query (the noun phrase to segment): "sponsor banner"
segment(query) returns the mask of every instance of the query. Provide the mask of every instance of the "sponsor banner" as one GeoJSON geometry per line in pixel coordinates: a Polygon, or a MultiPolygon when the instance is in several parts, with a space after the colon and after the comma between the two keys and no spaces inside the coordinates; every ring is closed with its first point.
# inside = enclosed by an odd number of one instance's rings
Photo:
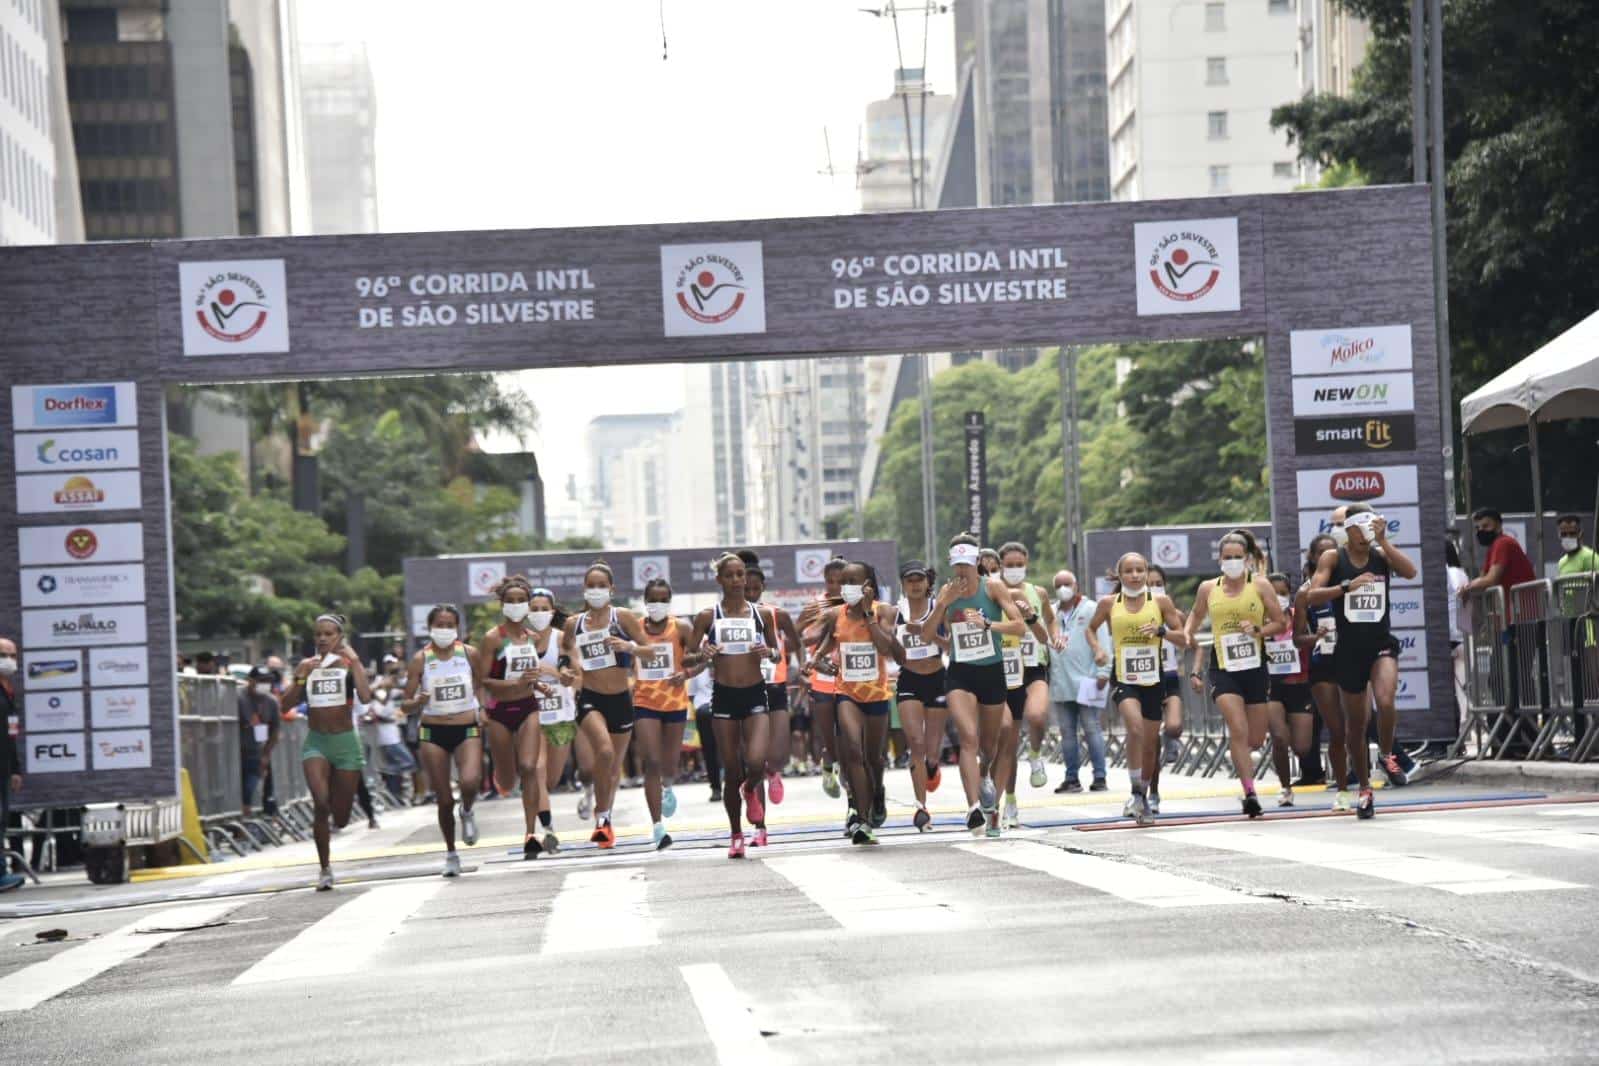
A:
{"type": "Polygon", "coordinates": [[[85,737],[82,732],[46,733],[35,735],[30,732],[24,735],[23,745],[26,772],[30,774],[42,774],[68,772],[83,772],[86,768],[85,754],[86,750],[85,737]]]}
{"type": "MultiPolygon", "coordinates": [[[[1418,507],[1412,506],[1381,507],[1378,512],[1387,524],[1387,536],[1393,544],[1405,549],[1414,563],[1418,556],[1421,542],[1421,521],[1418,507]]],[[[1308,547],[1311,538],[1321,533],[1330,533],[1332,526],[1330,510],[1300,511],[1299,519],[1300,542],[1308,547]]]]}
{"type": "Polygon", "coordinates": [[[24,566],[66,564],[88,562],[105,563],[142,561],[144,557],[144,541],[142,524],[136,522],[27,527],[19,529],[19,564],[24,566]]]}
{"type": "Polygon", "coordinates": [[[141,605],[95,608],[32,609],[23,611],[23,646],[30,648],[50,648],[86,645],[113,645],[147,642],[146,607],[141,605]]]}
{"type": "Polygon", "coordinates": [[[183,354],[187,356],[229,355],[290,352],[289,321],[284,263],[282,259],[182,262],[179,268],[183,354]]]}
{"type": "Polygon", "coordinates": [[[1391,575],[1390,584],[1395,587],[1418,587],[1424,584],[1425,575],[1418,558],[1420,553],[1418,549],[1416,552],[1407,551],[1417,567],[1416,578],[1408,579],[1401,578],[1396,575],[1391,575]]]}
{"type": "Polygon", "coordinates": [[[81,690],[63,691],[30,692],[25,694],[24,705],[24,726],[29,734],[80,730],[84,728],[84,698],[81,690]]]}
{"type": "Polygon", "coordinates": [[[19,571],[22,607],[82,605],[141,602],[145,601],[145,569],[143,564],[118,564],[113,565],[25,568],[19,571]]]}
{"type": "Polygon", "coordinates": [[[1368,467],[1352,466],[1298,471],[1296,476],[1298,504],[1303,509],[1324,507],[1330,510],[1344,504],[1359,502],[1368,503],[1380,511],[1383,506],[1395,504],[1415,504],[1419,502],[1417,468],[1413,465],[1368,467]]]}
{"type": "Polygon", "coordinates": [[[719,334],[766,333],[763,247],[760,241],[660,245],[664,332],[667,337],[719,334]]]}
{"type": "Polygon", "coordinates": [[[12,386],[13,429],[17,431],[90,428],[136,427],[138,423],[136,405],[136,385],[130,381],[121,383],[12,386]]]}
{"type": "Polygon", "coordinates": [[[648,582],[658,579],[670,580],[670,561],[667,555],[642,555],[633,557],[632,566],[633,589],[642,591],[648,582]]]}
{"type": "Polygon", "coordinates": [[[1419,628],[1425,625],[1424,593],[1420,587],[1390,587],[1390,629],[1419,628]]]}
{"type": "Polygon", "coordinates": [[[89,679],[92,687],[113,686],[147,685],[149,681],[149,652],[147,645],[128,647],[89,649],[89,679]]]}
{"type": "Polygon", "coordinates": [[[81,688],[84,682],[83,663],[83,654],[81,650],[74,649],[64,651],[24,652],[21,674],[25,690],[39,690],[81,688]]]}
{"type": "Polygon", "coordinates": [[[502,559],[495,561],[474,561],[467,563],[468,577],[468,595],[472,598],[493,598],[497,586],[507,577],[507,565],[502,559]]]}
{"type": "Polygon", "coordinates": [[[115,728],[148,727],[150,723],[150,704],[148,687],[132,688],[114,688],[93,690],[90,694],[90,710],[91,724],[94,729],[115,728]]]}
{"type": "Polygon", "coordinates": [[[1151,538],[1149,559],[1168,570],[1185,571],[1190,568],[1189,539],[1188,534],[1153,534],[1151,538]]]}
{"type": "Polygon", "coordinates": [[[1290,336],[1292,374],[1299,375],[1361,374],[1412,370],[1413,362],[1411,326],[1406,324],[1321,330],[1291,331],[1290,336]]]}
{"type": "Polygon", "coordinates": [[[1370,414],[1313,419],[1297,419],[1294,423],[1296,452],[1301,456],[1358,453],[1413,451],[1416,447],[1415,416],[1370,414]]]}
{"type": "Polygon", "coordinates": [[[824,579],[824,567],[834,553],[831,548],[806,548],[795,550],[795,572],[797,581],[803,583],[822,583],[824,579]]]}
{"type": "Polygon", "coordinates": [[[964,415],[966,466],[966,488],[968,503],[968,532],[977,537],[980,544],[988,545],[989,519],[986,503],[987,488],[986,433],[984,413],[980,411],[968,411],[964,415]]]}
{"type": "Polygon", "coordinates": [[[427,617],[431,609],[431,605],[412,605],[411,610],[411,633],[413,637],[424,638],[429,637],[429,627],[427,623],[427,617]]]}
{"type": "Polygon", "coordinates": [[[123,471],[66,474],[62,473],[19,475],[16,479],[17,509],[20,514],[49,514],[109,510],[138,510],[143,506],[139,471],[123,471]]]}
{"type": "Polygon", "coordinates": [[[151,751],[151,734],[149,729],[131,729],[93,732],[90,745],[94,770],[131,769],[149,768],[152,764],[151,751]]]}
{"type": "Polygon", "coordinates": [[[16,434],[15,439],[15,469],[19,472],[48,472],[72,470],[100,470],[138,467],[140,456],[137,430],[109,430],[107,431],[16,434]]]}
{"type": "Polygon", "coordinates": [[[1237,311],[1241,308],[1239,248],[1236,217],[1134,223],[1137,315],[1142,316],[1237,311]]]}
{"type": "Polygon", "coordinates": [[[1306,417],[1327,416],[1360,412],[1406,412],[1414,410],[1414,378],[1409,372],[1388,374],[1370,374],[1357,377],[1342,376],[1293,378],[1293,415],[1306,417]]]}
{"type": "Polygon", "coordinates": [[[1428,663],[1427,654],[1427,637],[1425,629],[1420,628],[1398,632],[1394,634],[1399,641],[1401,648],[1399,662],[1401,670],[1411,669],[1425,671],[1428,663]]]}
{"type": "Polygon", "coordinates": [[[1411,711],[1424,709],[1430,706],[1428,675],[1424,670],[1411,671],[1401,670],[1398,677],[1396,696],[1396,709],[1400,711],[1411,711]]]}

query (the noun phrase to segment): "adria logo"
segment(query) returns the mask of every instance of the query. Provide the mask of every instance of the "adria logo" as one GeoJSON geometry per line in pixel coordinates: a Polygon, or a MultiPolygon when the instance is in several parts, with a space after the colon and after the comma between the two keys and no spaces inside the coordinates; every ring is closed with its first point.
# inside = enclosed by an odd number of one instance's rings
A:
{"type": "Polygon", "coordinates": [[[1386,490],[1385,479],[1379,471],[1343,471],[1332,474],[1330,479],[1329,492],[1336,499],[1352,502],[1359,502],[1373,499],[1383,496],[1386,490]]]}

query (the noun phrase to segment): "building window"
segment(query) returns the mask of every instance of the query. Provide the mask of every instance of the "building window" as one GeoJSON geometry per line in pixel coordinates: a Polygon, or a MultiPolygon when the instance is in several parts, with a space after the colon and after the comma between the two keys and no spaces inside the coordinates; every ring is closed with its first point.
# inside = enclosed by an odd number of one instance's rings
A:
{"type": "Polygon", "coordinates": [[[1294,176],[1294,165],[1290,162],[1275,162],[1273,165],[1273,177],[1280,179],[1292,179],[1294,176]]]}
{"type": "Polygon", "coordinates": [[[1226,84],[1228,82],[1225,57],[1209,57],[1206,61],[1206,83],[1212,85],[1226,84]]]}
{"type": "Polygon", "coordinates": [[[1293,8],[1292,0],[1268,0],[1267,5],[1268,9],[1268,13],[1276,14],[1283,13],[1289,13],[1293,8]]]}
{"type": "Polygon", "coordinates": [[[1214,194],[1219,193],[1225,193],[1230,191],[1230,168],[1226,165],[1213,165],[1209,167],[1210,192],[1214,194]]]}
{"type": "Polygon", "coordinates": [[[1207,114],[1208,130],[1208,136],[1210,140],[1223,140],[1228,138],[1227,111],[1212,111],[1207,114]]]}
{"type": "Polygon", "coordinates": [[[1219,32],[1226,30],[1225,4],[1220,2],[1210,2],[1205,4],[1205,31],[1210,32],[1219,32]]]}

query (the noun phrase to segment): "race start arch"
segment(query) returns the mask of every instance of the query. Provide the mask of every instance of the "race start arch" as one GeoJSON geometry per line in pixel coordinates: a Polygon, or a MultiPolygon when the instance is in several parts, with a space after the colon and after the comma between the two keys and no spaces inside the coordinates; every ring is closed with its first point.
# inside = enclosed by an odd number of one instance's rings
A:
{"type": "Polygon", "coordinates": [[[1368,500],[1389,517],[1395,543],[1420,547],[1422,583],[1395,593],[1394,623],[1417,637],[1400,677],[1406,735],[1453,735],[1455,716],[1446,627],[1443,483],[1427,189],[1401,186],[1277,195],[608,228],[214,240],[15,248],[0,251],[0,357],[12,401],[0,410],[0,576],[0,629],[21,643],[21,745],[30,807],[176,795],[178,773],[172,574],[163,395],[164,385],[435,372],[1252,336],[1265,338],[1274,536],[1284,568],[1335,503],[1368,500]]]}

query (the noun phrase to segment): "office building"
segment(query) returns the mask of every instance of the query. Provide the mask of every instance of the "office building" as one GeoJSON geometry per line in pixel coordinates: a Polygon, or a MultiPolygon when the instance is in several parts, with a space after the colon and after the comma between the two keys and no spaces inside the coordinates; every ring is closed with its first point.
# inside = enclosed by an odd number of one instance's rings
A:
{"type": "Polygon", "coordinates": [[[52,0],[11,0],[0,5],[0,245],[28,245],[77,242],[84,238],[66,97],[66,72],[59,13],[52,0]]]}
{"type": "MultiPolygon", "coordinates": [[[[1300,94],[1346,96],[1352,91],[1354,74],[1364,59],[1372,37],[1369,25],[1332,0],[1298,0],[1298,51],[1297,66],[1300,94]]],[[[1300,180],[1303,184],[1315,184],[1321,177],[1321,167],[1313,160],[1298,160],[1300,180]]]]}
{"type": "Polygon", "coordinates": [[[318,234],[376,233],[378,229],[375,146],[377,103],[371,67],[364,45],[306,44],[300,54],[305,143],[310,177],[310,206],[313,231],[318,234]]]}
{"type": "Polygon", "coordinates": [[[824,539],[859,535],[859,519],[866,497],[862,483],[872,430],[866,409],[869,379],[885,381],[896,372],[901,356],[851,357],[776,361],[760,364],[752,421],[753,446],[748,456],[750,496],[754,502],[752,526],[754,538],[769,541],[824,539]]]}
{"type": "Polygon", "coordinates": [[[860,210],[867,213],[918,209],[927,206],[925,189],[930,160],[937,160],[946,136],[954,104],[953,96],[931,92],[921,68],[896,69],[893,91],[887,98],[868,104],[864,147],[858,167],[860,210]]]}
{"type": "Polygon", "coordinates": [[[1272,109],[1299,96],[1297,21],[1292,0],[1109,0],[1108,43],[1112,193],[1116,199],[1133,200],[1290,191],[1299,179],[1295,153],[1285,134],[1270,129],[1272,109]]]}

